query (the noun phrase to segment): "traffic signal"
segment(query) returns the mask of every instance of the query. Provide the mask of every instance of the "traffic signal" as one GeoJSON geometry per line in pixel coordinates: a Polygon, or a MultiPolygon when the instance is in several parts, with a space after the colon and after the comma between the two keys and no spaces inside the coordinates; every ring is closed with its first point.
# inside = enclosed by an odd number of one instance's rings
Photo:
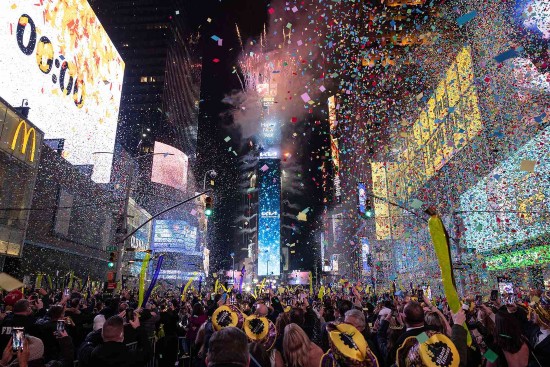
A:
{"type": "Polygon", "coordinates": [[[365,212],[364,214],[366,218],[372,218],[374,215],[374,211],[371,205],[369,204],[367,204],[365,208],[365,212]]]}
{"type": "Polygon", "coordinates": [[[116,252],[111,252],[110,255],[108,265],[109,268],[113,268],[114,267],[117,260],[117,256],[116,252]]]}
{"type": "Polygon", "coordinates": [[[213,201],[212,197],[207,196],[204,200],[205,204],[204,213],[206,217],[210,217],[213,213],[213,201]]]}

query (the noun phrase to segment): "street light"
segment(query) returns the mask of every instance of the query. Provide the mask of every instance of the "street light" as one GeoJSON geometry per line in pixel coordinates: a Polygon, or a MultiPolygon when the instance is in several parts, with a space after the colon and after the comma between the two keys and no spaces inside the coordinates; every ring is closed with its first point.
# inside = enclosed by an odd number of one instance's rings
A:
{"type": "Polygon", "coordinates": [[[266,277],[269,278],[269,254],[268,256],[269,250],[268,251],[267,249],[263,252],[267,254],[266,259],[266,277]]]}
{"type": "MultiPolygon", "coordinates": [[[[126,184],[125,192],[124,207],[122,215],[122,236],[126,235],[128,230],[127,225],[128,209],[131,192],[131,179],[134,174],[134,164],[131,163],[127,173],[128,181],[126,184]]],[[[124,240],[121,244],[117,239],[117,248],[118,255],[116,263],[116,277],[115,279],[117,282],[122,280],[122,260],[124,253],[124,240]]],[[[140,159],[151,156],[158,155],[162,155],[165,157],[175,155],[171,153],[149,153],[135,157],[129,157],[135,164],[140,159]]],[[[92,154],[109,154],[114,156],[114,152],[102,152],[92,152],[92,154]]],[[[120,236],[120,233],[117,232],[117,235],[120,236]]]]}

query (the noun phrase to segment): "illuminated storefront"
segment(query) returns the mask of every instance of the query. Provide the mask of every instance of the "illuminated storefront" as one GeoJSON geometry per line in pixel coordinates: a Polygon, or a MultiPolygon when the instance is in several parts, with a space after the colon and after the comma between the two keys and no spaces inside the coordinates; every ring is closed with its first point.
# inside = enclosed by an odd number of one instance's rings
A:
{"type": "Polygon", "coordinates": [[[20,115],[0,97],[0,193],[0,255],[15,256],[21,256],[28,222],[29,211],[24,209],[31,207],[33,193],[44,135],[36,126],[20,115]]]}

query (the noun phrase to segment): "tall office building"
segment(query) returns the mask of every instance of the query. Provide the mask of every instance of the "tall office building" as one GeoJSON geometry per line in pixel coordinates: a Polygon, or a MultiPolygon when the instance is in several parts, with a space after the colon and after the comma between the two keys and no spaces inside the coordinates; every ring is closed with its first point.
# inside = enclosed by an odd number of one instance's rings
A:
{"type": "Polygon", "coordinates": [[[91,0],[90,3],[110,36],[126,64],[125,80],[123,86],[117,140],[124,148],[132,153],[141,153],[151,151],[155,140],[177,147],[190,157],[194,155],[196,147],[198,119],[198,105],[200,89],[201,60],[198,51],[198,35],[189,25],[183,1],[179,0],[139,0],[129,1],[91,0]]]}

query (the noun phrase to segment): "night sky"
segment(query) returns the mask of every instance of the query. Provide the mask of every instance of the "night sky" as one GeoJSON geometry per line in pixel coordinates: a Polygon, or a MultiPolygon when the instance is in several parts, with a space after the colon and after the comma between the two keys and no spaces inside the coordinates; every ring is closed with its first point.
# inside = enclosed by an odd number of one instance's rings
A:
{"type": "MultiPolygon", "coordinates": [[[[212,251],[211,262],[227,260],[231,251],[238,252],[243,245],[239,233],[239,224],[235,221],[237,217],[244,214],[242,210],[237,210],[242,201],[242,193],[236,189],[241,181],[241,157],[249,152],[250,141],[255,139],[241,139],[240,128],[234,124],[227,104],[222,103],[222,99],[233,90],[240,89],[239,79],[232,72],[240,53],[240,48],[234,24],[238,24],[243,42],[256,42],[268,18],[268,2],[255,0],[238,0],[236,1],[207,1],[195,5],[197,9],[190,9],[195,14],[203,14],[201,23],[203,62],[199,126],[197,178],[202,178],[207,169],[215,169],[219,174],[215,181],[215,215],[211,223],[215,227],[214,236],[210,238],[212,251]],[[219,46],[210,38],[213,34],[223,39],[223,47],[219,46]],[[228,150],[229,146],[239,154],[236,156],[228,150]],[[228,136],[232,138],[228,145],[224,140],[228,136]],[[211,18],[211,23],[205,20],[211,18]]],[[[318,169],[324,156],[323,148],[327,143],[328,135],[320,134],[321,126],[316,120],[326,119],[321,112],[316,112],[305,119],[302,127],[295,129],[302,137],[298,144],[294,140],[291,160],[282,163],[282,169],[303,171],[301,190],[297,193],[286,192],[283,185],[283,201],[291,203],[294,208],[282,207],[289,214],[283,220],[282,243],[296,243],[296,254],[291,255],[291,268],[313,268],[314,241],[312,229],[318,225],[314,219],[319,217],[321,206],[321,173],[318,169]],[[308,222],[299,222],[295,220],[295,214],[308,207],[312,208],[308,222]]],[[[283,136],[283,144],[290,139],[290,132],[283,136]]],[[[214,264],[213,269],[218,267],[214,264]]]]}

